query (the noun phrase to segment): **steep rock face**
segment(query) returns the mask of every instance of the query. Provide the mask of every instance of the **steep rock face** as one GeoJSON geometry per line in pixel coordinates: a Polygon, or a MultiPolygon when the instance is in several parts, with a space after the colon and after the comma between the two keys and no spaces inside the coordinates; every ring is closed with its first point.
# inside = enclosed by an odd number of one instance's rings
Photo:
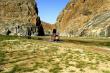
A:
{"type": "Polygon", "coordinates": [[[51,35],[52,34],[52,30],[56,28],[55,25],[56,24],[52,24],[41,21],[43,22],[41,23],[44,29],[45,33],[45,35],[51,35]]]}
{"type": "Polygon", "coordinates": [[[18,34],[19,32],[19,35],[26,35],[26,27],[31,26],[35,26],[38,12],[36,5],[34,0],[0,0],[0,34],[7,34],[7,30],[11,31],[11,35],[18,34]]]}
{"type": "Polygon", "coordinates": [[[70,0],[70,1],[65,8],[60,14],[57,20],[56,26],[57,24],[57,29],[58,29],[62,36],[69,36],[67,35],[72,36],[110,36],[108,35],[109,33],[110,17],[110,0],[70,0]]]}

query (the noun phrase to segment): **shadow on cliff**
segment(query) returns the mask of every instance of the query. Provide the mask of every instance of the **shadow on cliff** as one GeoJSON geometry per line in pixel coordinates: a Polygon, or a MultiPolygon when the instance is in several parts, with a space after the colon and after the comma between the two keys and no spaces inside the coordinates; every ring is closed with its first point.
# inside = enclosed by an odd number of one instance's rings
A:
{"type": "Polygon", "coordinates": [[[36,25],[38,29],[37,33],[38,31],[38,36],[44,36],[45,34],[44,33],[44,29],[41,23],[40,17],[39,16],[36,20],[36,25]]]}
{"type": "MultiPolygon", "coordinates": [[[[44,33],[44,29],[41,23],[41,21],[39,15],[36,19],[36,26],[38,29],[37,33],[38,31],[38,36],[44,36],[45,34],[44,33]]],[[[38,14],[38,10],[36,2],[35,4],[35,9],[37,16],[38,14]]]]}

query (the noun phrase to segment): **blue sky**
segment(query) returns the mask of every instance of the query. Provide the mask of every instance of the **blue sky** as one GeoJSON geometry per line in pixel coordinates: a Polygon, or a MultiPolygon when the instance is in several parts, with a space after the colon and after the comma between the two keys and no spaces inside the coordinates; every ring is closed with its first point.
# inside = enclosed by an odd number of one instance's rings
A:
{"type": "Polygon", "coordinates": [[[41,19],[42,20],[49,23],[55,23],[56,21],[56,19],[59,14],[62,10],[64,7],[65,9],[65,7],[69,0],[36,0],[37,2],[38,9],[39,11],[39,15],[41,19]]]}

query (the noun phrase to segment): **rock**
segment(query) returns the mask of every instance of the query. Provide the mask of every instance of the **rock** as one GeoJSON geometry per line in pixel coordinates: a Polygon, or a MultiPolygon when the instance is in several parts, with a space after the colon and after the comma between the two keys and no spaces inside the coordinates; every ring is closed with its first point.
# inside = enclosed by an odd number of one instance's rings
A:
{"type": "Polygon", "coordinates": [[[53,24],[47,23],[42,21],[41,23],[44,29],[45,35],[52,35],[53,28],[54,30],[55,28],[55,24],[53,24]]]}
{"type": "Polygon", "coordinates": [[[57,20],[56,24],[57,28],[61,34],[59,35],[64,36],[99,36],[97,37],[105,36],[110,37],[110,31],[109,33],[110,29],[109,27],[110,25],[110,0],[70,0],[70,1],[65,8],[60,14],[57,19],[57,20]]]}
{"type": "Polygon", "coordinates": [[[6,30],[9,29],[11,31],[11,35],[22,35],[22,36],[26,35],[27,26],[28,27],[35,27],[36,29],[36,22],[39,22],[35,20],[38,19],[38,11],[37,4],[36,6],[35,0],[0,0],[0,34],[4,34],[4,35],[6,34],[6,30]]]}

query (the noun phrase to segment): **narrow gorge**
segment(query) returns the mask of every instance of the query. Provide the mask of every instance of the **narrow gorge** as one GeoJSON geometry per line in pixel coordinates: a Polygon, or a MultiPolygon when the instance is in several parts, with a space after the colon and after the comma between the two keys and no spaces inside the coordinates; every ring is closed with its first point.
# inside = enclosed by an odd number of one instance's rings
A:
{"type": "Polygon", "coordinates": [[[39,35],[41,36],[45,34],[43,33],[50,33],[55,26],[60,34],[60,36],[72,36],[70,37],[79,36],[87,36],[104,37],[110,37],[110,0],[70,0],[69,2],[63,10],[59,15],[55,24],[56,25],[48,25],[50,24],[42,21],[41,21],[39,16],[38,15],[38,11],[37,4],[35,1],[35,0],[0,0],[0,34],[5,35],[7,34],[7,30],[9,32],[10,30],[11,35],[15,35],[24,36],[27,34],[27,27],[31,27],[34,37],[35,35],[39,35]],[[44,26],[44,30],[43,28],[44,26]]]}

